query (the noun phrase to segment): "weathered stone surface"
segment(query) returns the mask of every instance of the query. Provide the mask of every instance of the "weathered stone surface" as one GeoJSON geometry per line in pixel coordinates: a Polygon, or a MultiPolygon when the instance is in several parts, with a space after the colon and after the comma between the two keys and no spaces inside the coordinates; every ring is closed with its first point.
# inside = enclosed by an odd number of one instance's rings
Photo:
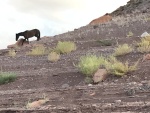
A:
{"type": "Polygon", "coordinates": [[[105,23],[111,20],[112,20],[112,18],[109,14],[105,14],[105,15],[93,20],[88,24],[91,25],[95,25],[105,23]]]}
{"type": "Polygon", "coordinates": [[[24,39],[20,38],[22,39],[20,39],[14,44],[8,45],[7,48],[14,48],[24,46],[29,44],[29,41],[24,41],[24,39]],[[22,45],[23,40],[24,42],[22,45]]]}
{"type": "Polygon", "coordinates": [[[143,56],[143,60],[141,61],[150,60],[150,54],[147,54],[143,56]]]}
{"type": "Polygon", "coordinates": [[[94,83],[97,83],[102,81],[105,80],[106,76],[107,78],[107,70],[105,69],[100,69],[94,74],[93,79],[94,83]]]}
{"type": "Polygon", "coordinates": [[[146,37],[150,37],[150,34],[146,32],[144,32],[141,36],[142,38],[146,37]]]}

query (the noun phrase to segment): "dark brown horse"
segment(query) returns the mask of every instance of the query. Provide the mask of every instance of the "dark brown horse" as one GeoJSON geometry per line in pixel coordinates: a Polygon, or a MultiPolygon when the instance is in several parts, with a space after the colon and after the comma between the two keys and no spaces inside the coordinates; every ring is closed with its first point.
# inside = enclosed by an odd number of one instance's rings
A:
{"type": "Polygon", "coordinates": [[[37,41],[41,40],[40,39],[40,31],[37,29],[33,29],[31,30],[27,30],[23,32],[16,33],[16,42],[19,38],[19,36],[24,36],[25,39],[22,43],[22,46],[25,40],[30,41],[29,40],[29,38],[30,38],[34,36],[37,37],[37,41]]]}

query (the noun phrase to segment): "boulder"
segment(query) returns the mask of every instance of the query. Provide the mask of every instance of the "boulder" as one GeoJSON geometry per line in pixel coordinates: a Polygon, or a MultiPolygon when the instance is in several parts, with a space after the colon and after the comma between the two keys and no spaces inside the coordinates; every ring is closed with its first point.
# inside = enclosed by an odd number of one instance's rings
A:
{"type": "Polygon", "coordinates": [[[141,36],[141,38],[148,37],[150,37],[150,34],[146,32],[144,32],[141,36]]]}
{"type": "Polygon", "coordinates": [[[94,83],[97,83],[105,80],[108,74],[106,69],[98,69],[96,73],[94,74],[93,79],[94,83]]]}
{"type": "Polygon", "coordinates": [[[150,54],[147,54],[143,56],[143,60],[141,61],[150,60],[150,54]]]}
{"type": "Polygon", "coordinates": [[[105,23],[111,20],[112,20],[112,16],[107,13],[107,14],[104,15],[96,19],[92,20],[89,24],[90,25],[95,25],[105,23]]]}
{"type": "Polygon", "coordinates": [[[19,39],[15,44],[8,45],[7,48],[15,48],[25,46],[29,44],[29,41],[25,41],[24,40],[25,40],[26,39],[21,39],[23,38],[19,39]],[[22,43],[23,41],[25,42],[23,44],[22,46],[22,43]]]}

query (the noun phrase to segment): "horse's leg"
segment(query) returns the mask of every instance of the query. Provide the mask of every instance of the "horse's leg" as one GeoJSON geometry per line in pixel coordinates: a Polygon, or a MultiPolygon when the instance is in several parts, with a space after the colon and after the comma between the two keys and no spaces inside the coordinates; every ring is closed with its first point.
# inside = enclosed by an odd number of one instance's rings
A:
{"type": "Polygon", "coordinates": [[[22,43],[22,47],[25,40],[26,42],[26,39],[23,39],[22,43]]]}
{"type": "Polygon", "coordinates": [[[38,31],[35,36],[37,37],[37,41],[41,40],[40,39],[40,31],[38,31]]]}

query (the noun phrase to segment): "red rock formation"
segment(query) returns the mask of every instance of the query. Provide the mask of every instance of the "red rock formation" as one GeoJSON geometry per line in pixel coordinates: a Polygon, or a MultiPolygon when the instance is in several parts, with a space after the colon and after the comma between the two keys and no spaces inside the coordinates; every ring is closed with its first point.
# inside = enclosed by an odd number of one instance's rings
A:
{"type": "Polygon", "coordinates": [[[96,19],[92,20],[89,24],[90,25],[94,25],[108,22],[108,21],[112,20],[112,16],[107,13],[107,14],[104,15],[96,19]]]}
{"type": "Polygon", "coordinates": [[[22,39],[20,39],[14,44],[8,45],[7,48],[12,48],[21,47],[29,44],[29,41],[24,41],[23,46],[22,43],[24,39],[20,38],[22,39]]]}

